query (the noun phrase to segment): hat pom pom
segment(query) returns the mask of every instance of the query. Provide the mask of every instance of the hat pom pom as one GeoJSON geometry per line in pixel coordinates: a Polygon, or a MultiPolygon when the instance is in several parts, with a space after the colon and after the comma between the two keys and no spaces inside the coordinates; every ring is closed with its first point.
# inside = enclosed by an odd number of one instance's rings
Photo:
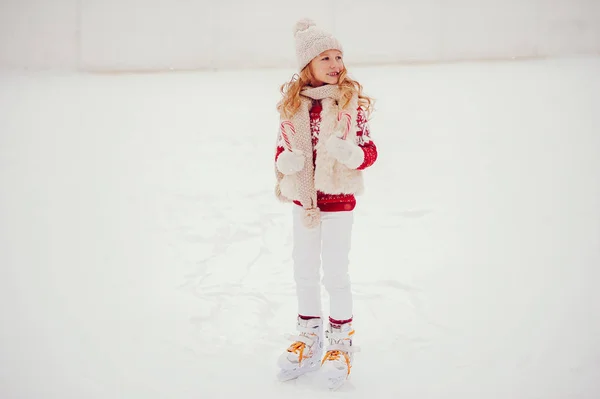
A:
{"type": "Polygon", "coordinates": [[[297,22],[294,29],[294,33],[295,35],[310,28],[312,26],[316,26],[316,23],[312,20],[308,18],[306,18],[297,22]]]}

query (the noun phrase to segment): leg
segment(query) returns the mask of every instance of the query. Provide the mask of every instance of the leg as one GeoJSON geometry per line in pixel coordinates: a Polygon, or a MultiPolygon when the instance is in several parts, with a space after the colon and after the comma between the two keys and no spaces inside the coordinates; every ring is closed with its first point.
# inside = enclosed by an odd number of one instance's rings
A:
{"type": "Polygon", "coordinates": [[[320,316],[322,311],[321,306],[320,276],[321,260],[321,228],[307,229],[301,221],[303,208],[294,205],[293,214],[293,250],[292,254],[294,266],[294,277],[296,285],[297,298],[298,302],[298,314],[305,316],[320,316]]]}
{"type": "Polygon", "coordinates": [[[303,208],[294,205],[293,212],[293,250],[292,254],[294,266],[294,278],[296,286],[298,305],[298,314],[296,328],[299,334],[289,337],[293,342],[279,358],[278,363],[280,370],[278,374],[279,380],[284,381],[296,378],[305,373],[316,370],[320,366],[323,348],[323,321],[321,317],[320,276],[321,259],[320,255],[321,245],[321,228],[307,229],[302,222],[303,208]],[[305,319],[299,316],[311,316],[319,318],[305,319]]]}
{"type": "Polygon", "coordinates": [[[322,235],[322,241],[323,283],[329,294],[330,298],[330,317],[337,320],[348,320],[352,318],[353,314],[353,304],[350,279],[348,271],[349,265],[349,254],[351,246],[351,242],[353,219],[353,212],[327,212],[322,214],[322,223],[321,227],[322,235]]]}

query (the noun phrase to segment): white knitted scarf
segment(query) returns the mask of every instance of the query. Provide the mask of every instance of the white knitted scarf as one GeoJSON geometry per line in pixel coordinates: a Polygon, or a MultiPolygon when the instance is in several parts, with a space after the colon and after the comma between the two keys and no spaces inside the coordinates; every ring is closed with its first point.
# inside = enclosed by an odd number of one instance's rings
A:
{"type": "MultiPolygon", "coordinates": [[[[310,121],[310,110],[313,100],[322,100],[323,109],[321,115],[321,134],[324,129],[338,129],[340,125],[337,120],[325,120],[335,118],[341,108],[340,102],[341,94],[338,85],[325,85],[318,87],[304,89],[301,93],[301,107],[290,120],[295,127],[295,135],[289,138],[293,147],[302,151],[305,157],[304,167],[295,177],[298,188],[299,200],[302,204],[305,211],[303,222],[306,227],[314,228],[320,225],[320,212],[317,206],[317,197],[315,185],[315,173],[313,159],[313,151],[310,121]]],[[[356,115],[357,98],[353,98],[346,107],[352,115],[356,115]]],[[[289,200],[282,195],[278,184],[276,190],[277,197],[283,201],[289,200]]],[[[279,184],[283,177],[280,171],[276,170],[277,180],[279,184]]],[[[323,138],[331,136],[332,132],[326,132],[323,138]]]]}

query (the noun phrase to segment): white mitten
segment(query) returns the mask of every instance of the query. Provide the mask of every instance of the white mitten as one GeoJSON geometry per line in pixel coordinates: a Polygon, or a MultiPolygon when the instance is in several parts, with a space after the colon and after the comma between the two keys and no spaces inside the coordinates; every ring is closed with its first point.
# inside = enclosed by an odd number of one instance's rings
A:
{"type": "Polygon", "coordinates": [[[276,164],[278,170],[285,175],[291,175],[298,172],[304,168],[304,162],[305,158],[303,152],[297,149],[292,149],[292,151],[285,150],[279,155],[277,159],[276,164]]]}
{"type": "Polygon", "coordinates": [[[326,143],[326,148],[329,154],[348,167],[352,169],[358,168],[364,162],[364,151],[359,146],[352,142],[341,138],[336,135],[332,135],[326,143]]]}

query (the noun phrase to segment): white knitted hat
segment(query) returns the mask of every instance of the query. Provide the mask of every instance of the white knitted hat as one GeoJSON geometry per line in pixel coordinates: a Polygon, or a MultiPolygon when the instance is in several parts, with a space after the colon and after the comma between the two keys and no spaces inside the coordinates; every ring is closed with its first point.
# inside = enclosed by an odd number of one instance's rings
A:
{"type": "Polygon", "coordinates": [[[306,18],[299,21],[295,24],[294,33],[296,44],[296,53],[299,72],[314,58],[324,51],[331,49],[335,49],[343,52],[340,42],[329,33],[317,28],[315,22],[306,18]]]}

